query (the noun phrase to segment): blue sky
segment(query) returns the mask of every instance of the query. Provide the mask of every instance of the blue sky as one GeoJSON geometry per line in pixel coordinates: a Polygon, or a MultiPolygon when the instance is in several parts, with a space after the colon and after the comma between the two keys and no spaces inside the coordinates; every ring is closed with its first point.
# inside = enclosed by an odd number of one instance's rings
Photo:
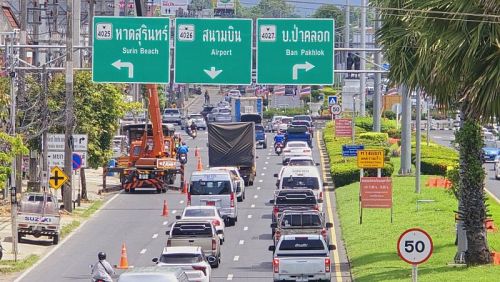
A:
{"type": "MultiPolygon", "coordinates": [[[[296,7],[296,13],[302,16],[308,16],[314,13],[317,8],[323,4],[334,4],[345,5],[347,0],[290,0],[293,1],[288,3],[296,7]]],[[[252,6],[257,4],[260,0],[239,0],[245,6],[252,6]]],[[[350,5],[361,5],[361,0],[349,0],[350,5]]]]}

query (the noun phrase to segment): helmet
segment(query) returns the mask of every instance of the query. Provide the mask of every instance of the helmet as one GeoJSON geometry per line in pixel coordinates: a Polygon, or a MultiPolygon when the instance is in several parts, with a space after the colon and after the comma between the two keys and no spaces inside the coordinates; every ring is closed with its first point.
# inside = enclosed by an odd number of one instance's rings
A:
{"type": "Polygon", "coordinates": [[[99,252],[98,255],[98,259],[101,260],[105,260],[106,258],[106,253],[102,252],[99,252]]]}

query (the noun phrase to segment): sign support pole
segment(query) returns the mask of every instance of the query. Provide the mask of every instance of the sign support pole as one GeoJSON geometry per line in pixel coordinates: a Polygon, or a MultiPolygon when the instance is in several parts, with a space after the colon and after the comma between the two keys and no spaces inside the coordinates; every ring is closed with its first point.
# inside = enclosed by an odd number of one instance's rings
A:
{"type": "Polygon", "coordinates": [[[412,282],[417,282],[418,280],[418,265],[416,264],[412,264],[412,282]]]}
{"type": "Polygon", "coordinates": [[[359,197],[359,201],[360,217],[360,224],[362,224],[362,221],[363,211],[361,197],[361,178],[363,177],[364,173],[364,169],[362,168],[360,168],[360,184],[359,197]]]}

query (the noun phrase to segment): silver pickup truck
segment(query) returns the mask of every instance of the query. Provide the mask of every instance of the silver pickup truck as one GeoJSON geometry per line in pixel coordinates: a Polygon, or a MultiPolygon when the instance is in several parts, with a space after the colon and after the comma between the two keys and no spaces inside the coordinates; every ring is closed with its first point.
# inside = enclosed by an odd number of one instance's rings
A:
{"type": "Polygon", "coordinates": [[[32,235],[38,238],[42,236],[47,236],[52,239],[53,244],[58,244],[59,240],[60,222],[60,216],[57,203],[57,199],[54,194],[42,193],[27,193],[23,195],[19,205],[17,216],[18,240],[20,243],[25,235],[32,235]]]}
{"type": "Polygon", "coordinates": [[[331,281],[331,264],[330,251],[335,249],[335,245],[327,245],[321,235],[313,235],[300,234],[296,235],[283,235],[275,246],[269,246],[269,250],[273,252],[273,281],[331,281]]]}
{"type": "Polygon", "coordinates": [[[328,229],[333,227],[332,223],[328,222],[325,222],[323,214],[320,212],[315,210],[303,211],[285,210],[279,220],[275,223],[271,223],[271,228],[275,229],[274,243],[276,244],[282,235],[307,234],[312,234],[321,235],[326,242],[329,243],[328,233],[328,229]]]}
{"type": "Polygon", "coordinates": [[[171,230],[165,232],[168,237],[167,243],[167,247],[190,246],[197,246],[201,247],[211,267],[215,268],[219,267],[221,256],[220,239],[217,231],[209,220],[177,220],[172,226],[171,230]]]}

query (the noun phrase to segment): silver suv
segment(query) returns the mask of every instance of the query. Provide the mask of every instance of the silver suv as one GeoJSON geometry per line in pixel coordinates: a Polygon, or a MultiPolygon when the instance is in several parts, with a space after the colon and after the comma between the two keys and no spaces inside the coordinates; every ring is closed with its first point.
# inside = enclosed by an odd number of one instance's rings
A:
{"type": "Polygon", "coordinates": [[[182,119],[180,110],[177,108],[168,108],[164,110],[163,117],[162,119],[164,123],[175,123],[179,125],[181,125],[182,119]]]}

